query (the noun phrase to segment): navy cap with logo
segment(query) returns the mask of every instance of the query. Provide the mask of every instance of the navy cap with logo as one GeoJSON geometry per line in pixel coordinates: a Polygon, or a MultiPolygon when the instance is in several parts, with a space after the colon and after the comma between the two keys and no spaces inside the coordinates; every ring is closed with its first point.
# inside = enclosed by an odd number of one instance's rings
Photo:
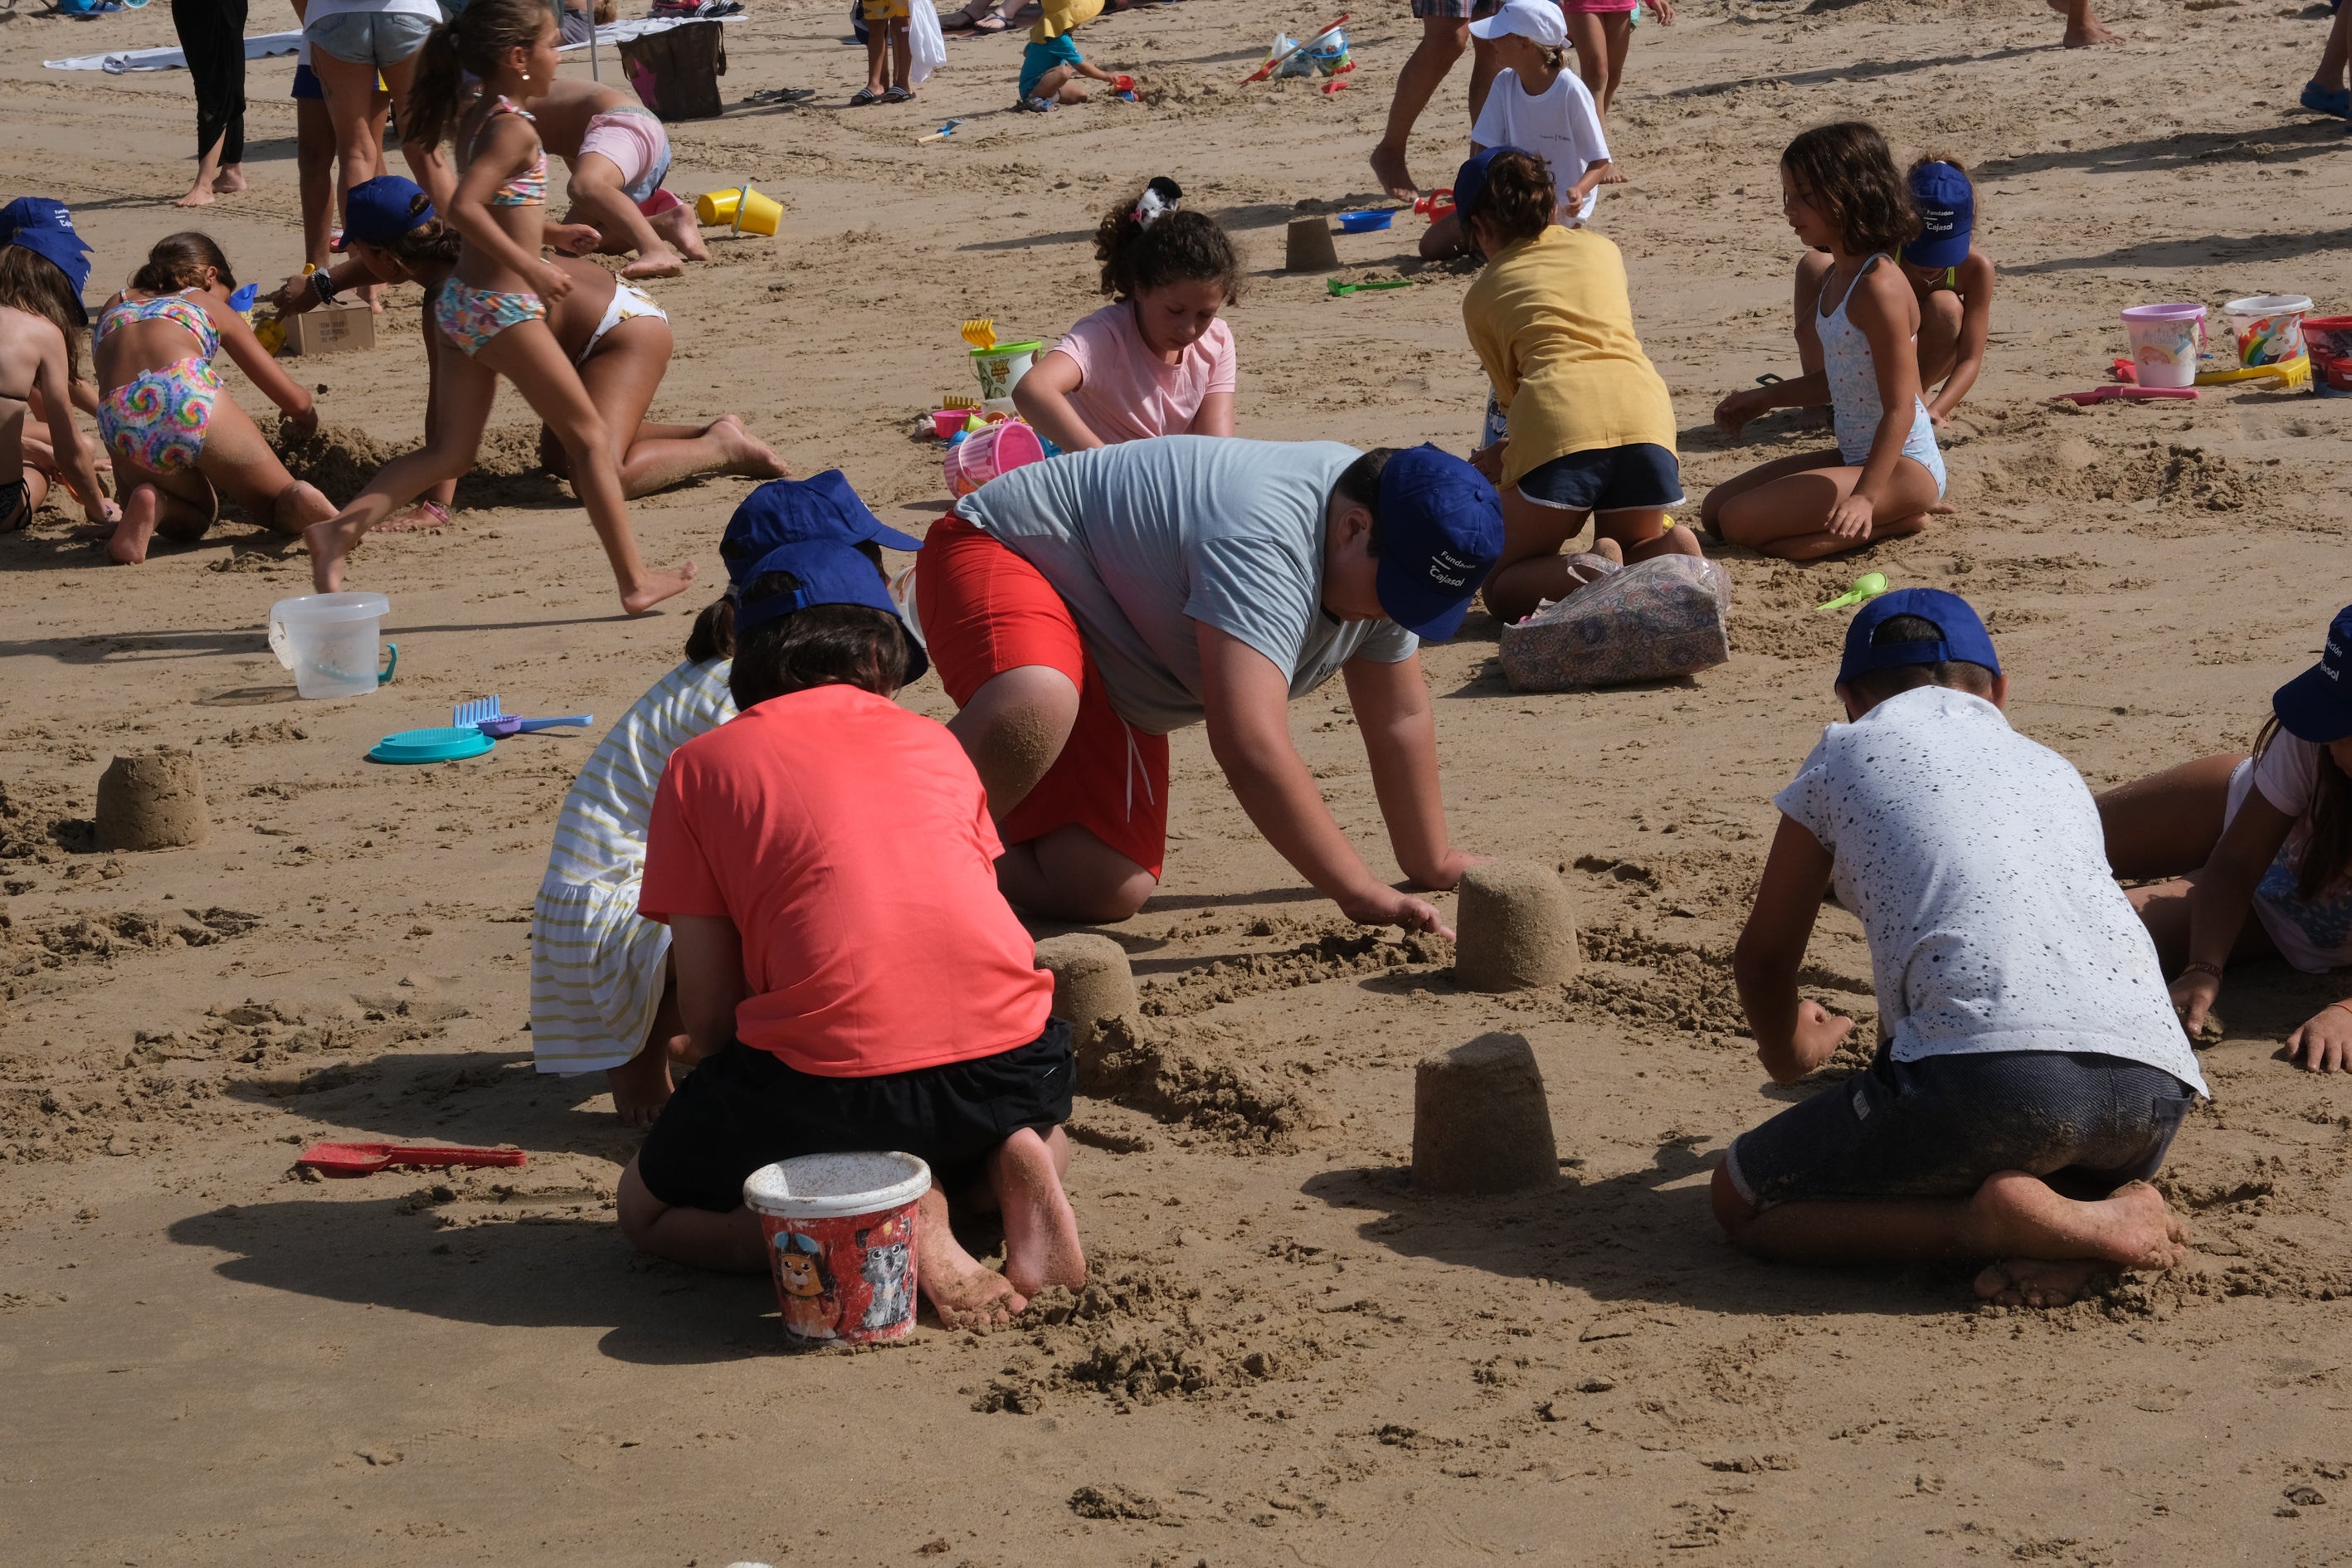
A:
{"type": "Polygon", "coordinates": [[[1974,199],[1972,185],[1961,169],[1948,163],[1930,162],[1913,169],[1908,181],[1909,194],[1923,223],[1920,236],[1904,247],[1903,258],[1908,264],[1939,268],[1955,267],[1968,257],[1972,242],[1974,199]]]}
{"type": "MultiPolygon", "coordinates": [[[[0,245],[15,245],[34,252],[57,266],[66,276],[78,306],[91,270],[88,247],[76,231],[69,212],[63,203],[48,198],[27,196],[14,199],[0,208],[0,245]]],[[[87,308],[82,309],[82,321],[88,321],[87,308]]]]}
{"type": "Polygon", "coordinates": [[[388,246],[436,216],[436,209],[420,186],[401,176],[384,174],[353,186],[348,191],[344,230],[333,247],[343,251],[354,241],[380,247],[388,246]]]}
{"type": "Polygon", "coordinates": [[[1424,639],[1444,640],[1457,630],[1474,596],[1502,552],[1504,531],[1499,501],[1494,488],[1472,466],[1430,444],[1393,453],[1382,468],[1377,489],[1381,540],[1375,591],[1388,617],[1424,639]]]}
{"type": "Polygon", "coordinates": [[[1525,150],[1506,144],[1484,148],[1461,164],[1454,178],[1453,190],[1455,211],[1466,217],[1477,205],[1488,178],[1488,172],[1494,161],[1504,154],[1520,153],[1525,150]]]}
{"type": "Polygon", "coordinates": [[[2273,693],[2273,710],[2282,727],[2300,740],[2323,745],[2352,736],[2352,682],[2347,682],[2347,665],[2352,658],[2352,605],[2340,610],[2330,624],[2320,661],[2273,693]]]}
{"type": "Polygon", "coordinates": [[[1871,599],[1856,612],[1847,629],[1837,684],[1845,685],[1867,671],[1954,661],[1974,663],[2000,675],[2001,669],[1991,639],[1974,608],[1961,596],[1937,589],[1902,589],[1871,599]],[[1875,644],[1872,640],[1882,625],[1897,616],[1914,616],[1933,624],[1941,635],[1937,638],[1875,644]]]}
{"type": "MultiPolygon", "coordinates": [[[[738,638],[753,629],[799,611],[820,605],[855,605],[885,611],[906,624],[873,564],[849,542],[836,538],[809,538],[779,544],[738,575],[739,585],[748,587],[766,574],[789,572],[801,584],[795,590],[739,600],[734,625],[738,638]]],[[[910,658],[903,680],[910,684],[929,667],[920,641],[908,630],[907,639],[910,658]]]]}
{"type": "Polygon", "coordinates": [[[746,580],[741,570],[781,545],[812,539],[850,543],[870,541],[890,549],[911,552],[920,549],[920,540],[883,524],[854,490],[840,469],[829,469],[806,479],[776,479],[761,484],[745,497],[730,520],[719,547],[722,559],[738,583],[746,580]]]}

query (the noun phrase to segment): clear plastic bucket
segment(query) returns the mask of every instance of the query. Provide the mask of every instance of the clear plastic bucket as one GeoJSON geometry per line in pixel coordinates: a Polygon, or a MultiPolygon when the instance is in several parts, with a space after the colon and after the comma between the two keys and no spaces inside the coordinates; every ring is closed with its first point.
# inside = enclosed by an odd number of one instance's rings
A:
{"type": "Polygon", "coordinates": [[[373,592],[303,595],[278,601],[271,608],[268,628],[269,645],[281,665],[294,672],[299,695],[306,699],[333,699],[366,694],[391,679],[397,661],[397,645],[391,646],[392,661],[379,671],[381,623],[390,611],[387,597],[373,592]]]}
{"type": "Polygon", "coordinates": [[[2200,351],[2205,341],[2205,306],[2191,302],[2172,302],[2127,308],[2121,314],[2130,341],[2138,384],[2143,386],[2178,388],[2194,385],[2200,351]]]}
{"type": "Polygon", "coordinates": [[[918,1286],[916,1250],[919,1203],[932,1183],[926,1162],[901,1152],[805,1155],[761,1167],[744,1181],[744,1201],[757,1216],[766,1243],[785,1333],[800,1344],[888,1341],[904,1337],[914,1325],[918,1286]]]}
{"type": "Polygon", "coordinates": [[[2301,296],[2252,296],[2228,301],[2224,308],[2236,341],[2240,365],[2245,368],[2284,363],[2299,358],[2306,353],[2302,321],[2314,309],[2312,299],[2301,296]]]}

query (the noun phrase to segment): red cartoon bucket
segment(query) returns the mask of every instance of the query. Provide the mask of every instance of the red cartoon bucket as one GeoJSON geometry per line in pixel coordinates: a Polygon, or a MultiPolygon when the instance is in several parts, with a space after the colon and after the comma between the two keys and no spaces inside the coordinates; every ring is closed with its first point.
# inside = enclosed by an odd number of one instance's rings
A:
{"type": "Polygon", "coordinates": [[[898,1340],[911,1331],[916,1313],[918,1203],[931,1184],[926,1162],[900,1152],[807,1155],[763,1166],[745,1181],[745,1202],[760,1217],[787,1336],[804,1344],[898,1340]]]}

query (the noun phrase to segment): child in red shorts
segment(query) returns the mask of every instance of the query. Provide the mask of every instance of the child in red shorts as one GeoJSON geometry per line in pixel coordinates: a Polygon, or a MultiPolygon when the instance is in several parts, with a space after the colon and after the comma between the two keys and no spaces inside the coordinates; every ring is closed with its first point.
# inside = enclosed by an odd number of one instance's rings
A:
{"type": "Polygon", "coordinates": [[[1047,1285],[1081,1286],[1086,1264],[1062,1179],[1075,1065],[1067,1025],[1050,1020],[1051,978],[1034,967],[1033,942],[996,888],[993,862],[1002,852],[977,773],[946,729],[889,700],[926,664],[866,556],[833,540],[779,546],[743,577],[730,685],[740,716],[677,749],[663,774],[651,819],[640,913],[670,925],[680,1015],[699,1065],[667,1104],[619,1185],[619,1223],[638,1247],[677,1262],[758,1272],[768,1267],[758,1221],[741,1201],[744,1179],[766,1163],[807,1153],[898,1150],[924,1158],[935,1171],[918,1228],[917,1278],[944,1323],[1003,1321],[1047,1285]],[[1002,1212],[1008,1251],[1003,1277],[983,1268],[953,1238],[945,1197],[964,1191],[1002,1212]]]}

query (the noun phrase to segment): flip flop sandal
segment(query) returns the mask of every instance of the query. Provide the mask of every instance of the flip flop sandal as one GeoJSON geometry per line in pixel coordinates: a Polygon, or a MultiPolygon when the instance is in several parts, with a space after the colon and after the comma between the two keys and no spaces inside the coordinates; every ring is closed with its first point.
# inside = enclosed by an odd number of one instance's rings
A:
{"type": "Polygon", "coordinates": [[[850,106],[856,107],[870,106],[883,101],[884,95],[870,89],[861,89],[849,101],[850,106]]]}
{"type": "Polygon", "coordinates": [[[911,90],[901,87],[893,87],[885,93],[880,101],[886,104],[898,104],[912,101],[916,96],[911,90]]]}
{"type": "Polygon", "coordinates": [[[1000,34],[1010,30],[1010,25],[1000,16],[992,15],[975,20],[968,29],[976,34],[1000,34]]]}

